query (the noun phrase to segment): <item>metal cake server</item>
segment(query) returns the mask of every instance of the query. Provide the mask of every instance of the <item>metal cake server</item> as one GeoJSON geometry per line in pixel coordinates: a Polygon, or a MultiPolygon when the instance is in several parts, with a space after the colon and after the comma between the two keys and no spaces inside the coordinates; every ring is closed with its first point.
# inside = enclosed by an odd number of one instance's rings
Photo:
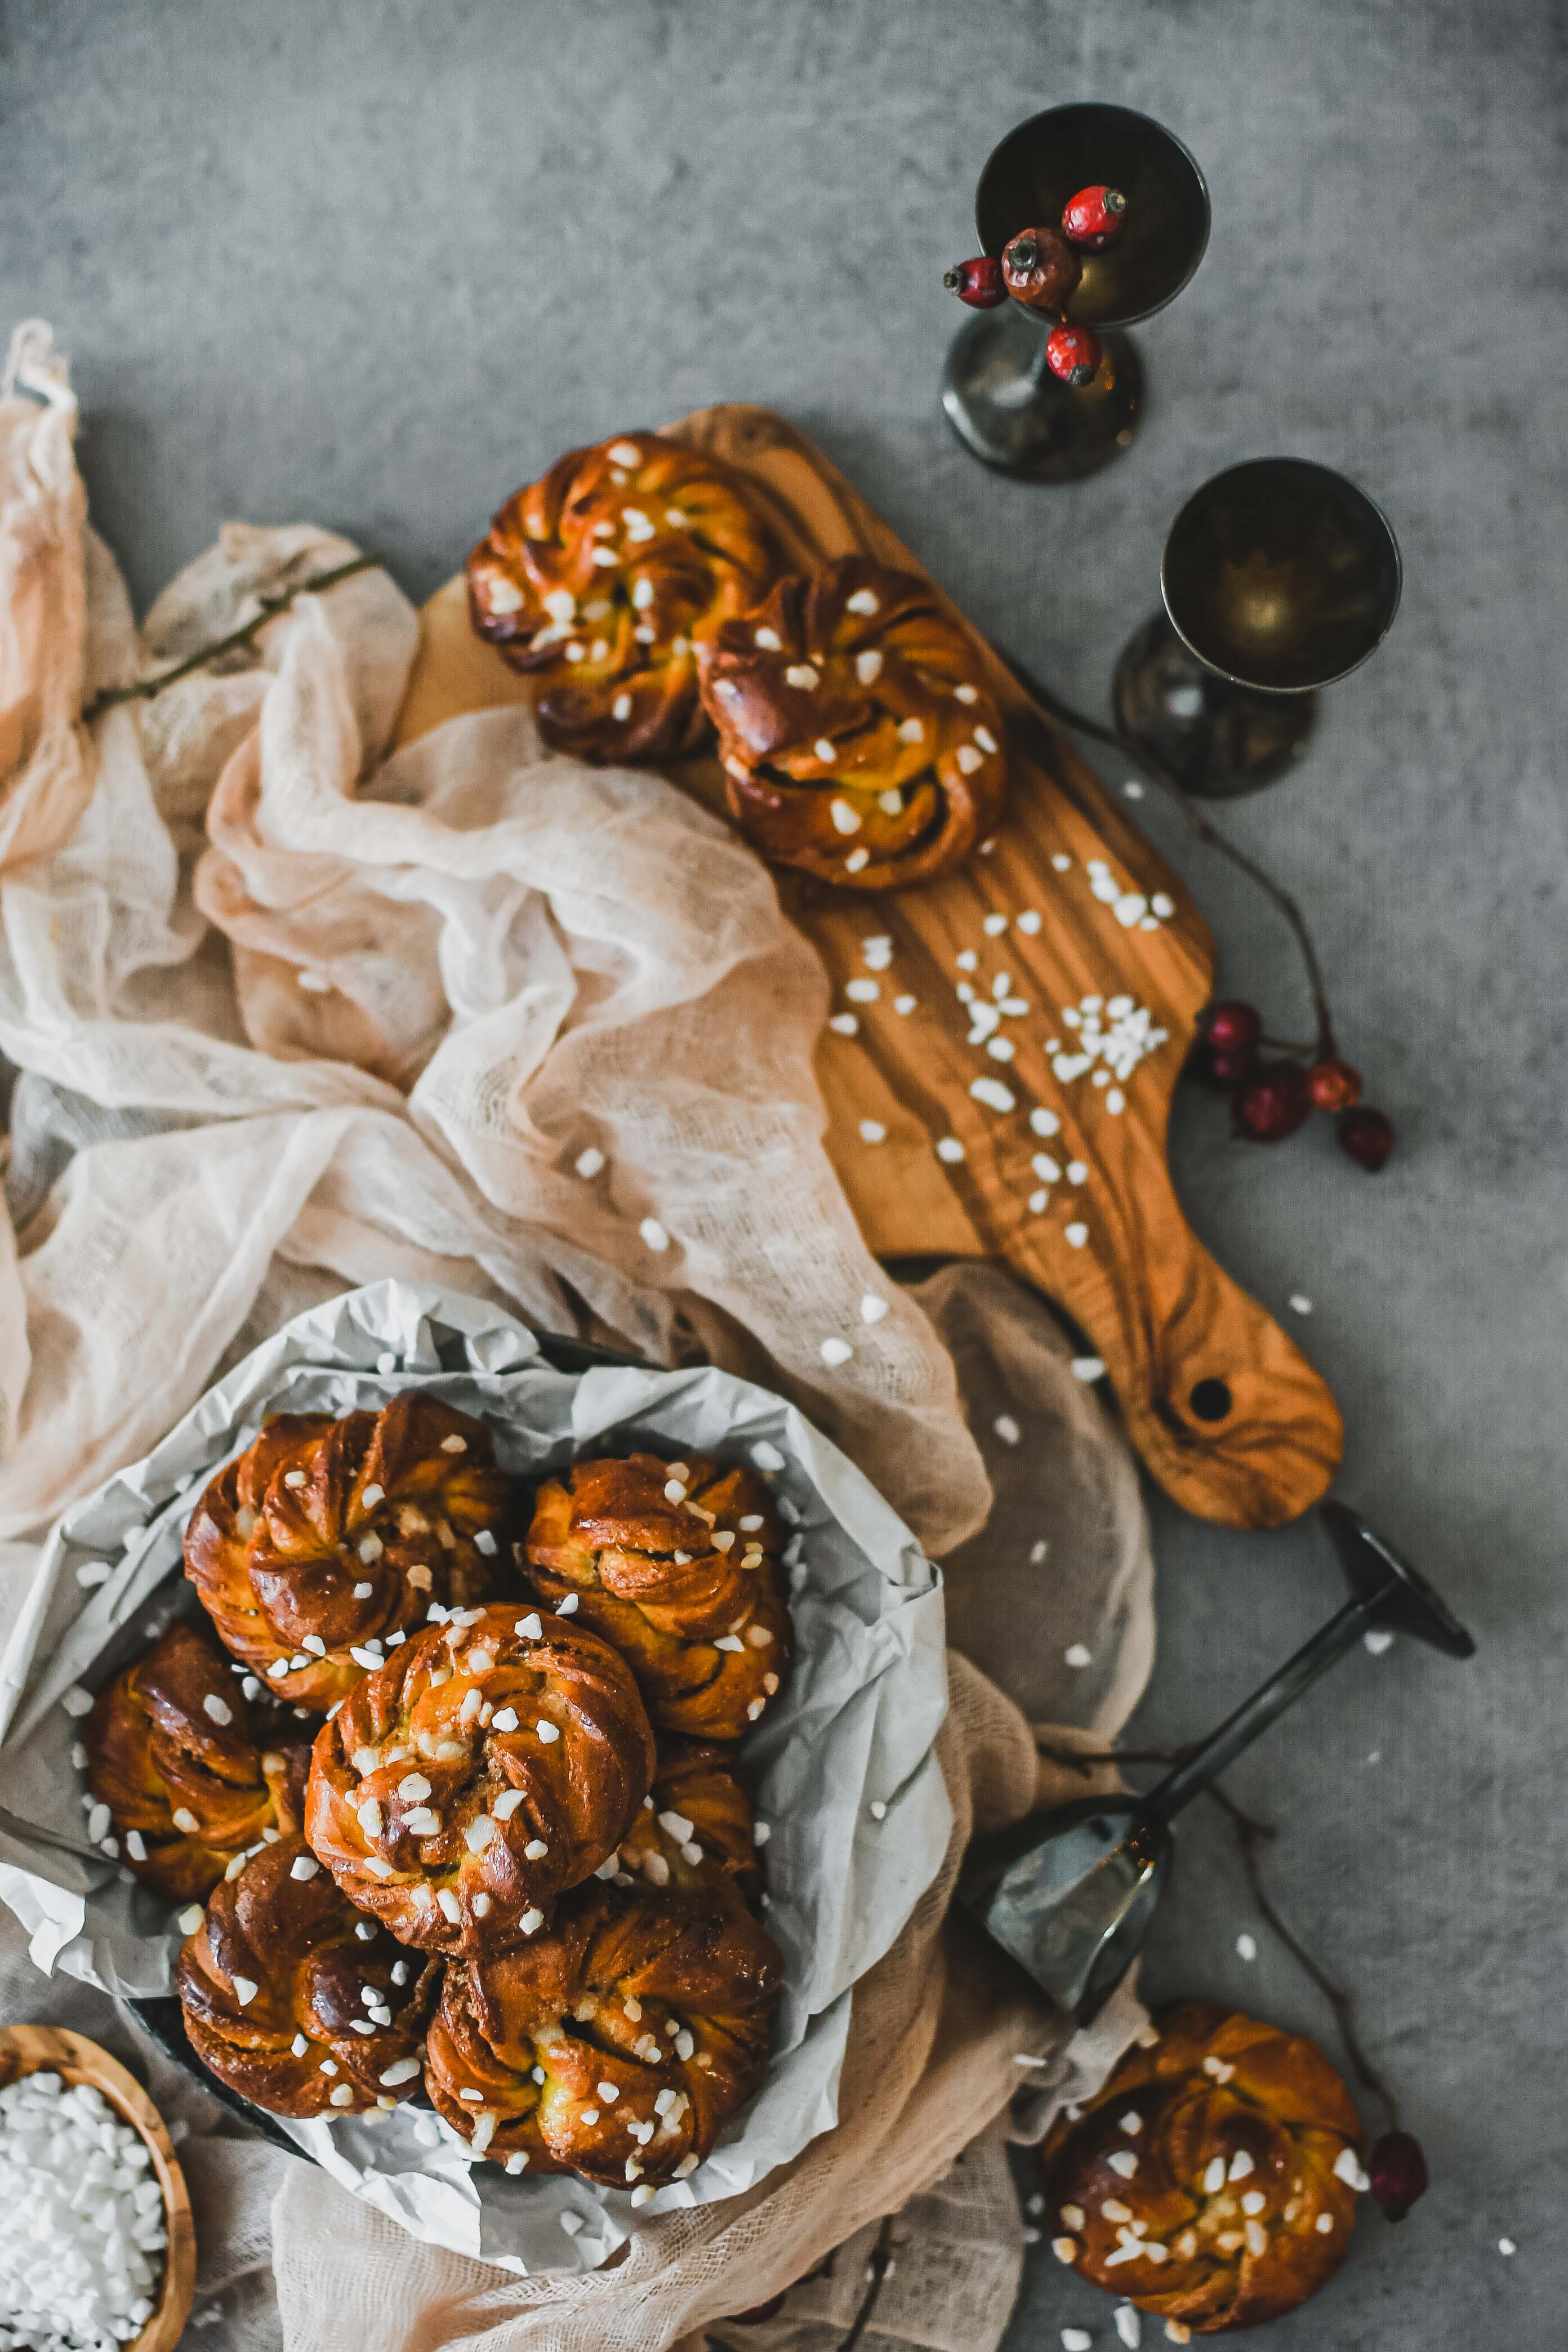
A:
{"type": "Polygon", "coordinates": [[[1173,1863],[1171,1824],[1178,1813],[1368,1631],[1380,1628],[1414,1636],[1458,1659],[1473,1655],[1475,1641],[1432,1587],[1352,1508],[1329,1501],[1321,1510],[1353,1595],[1306,1644],[1147,1794],[1084,1799],[1034,1818],[976,1847],[959,1887],[959,1901],[1078,2026],[1089,2023],[1120,1982],[1141,1948],[1173,1863]]]}

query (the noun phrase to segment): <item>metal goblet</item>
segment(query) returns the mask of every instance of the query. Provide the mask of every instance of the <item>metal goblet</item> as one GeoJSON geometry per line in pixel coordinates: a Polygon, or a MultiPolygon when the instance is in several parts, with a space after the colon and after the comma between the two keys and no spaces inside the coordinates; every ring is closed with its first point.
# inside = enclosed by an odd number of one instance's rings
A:
{"type": "Polygon", "coordinates": [[[1082,253],[1083,272],[1069,314],[1100,332],[1106,356],[1093,383],[1078,389],[1057,379],[1047,364],[1045,338],[1053,320],[1015,299],[966,323],[951,346],[943,379],[942,407],[963,443],[988,467],[1023,479],[1052,483],[1079,481],[1100,470],[1131,445],[1142,405],[1142,367],[1122,328],[1152,316],[1175,298],[1198,268],[1209,235],[1210,205],[1205,176],[1181,140],[1149,117],[1113,104],[1075,103],[1047,110],[1015,127],[991,153],[977,184],[976,217],[982,251],[994,257],[1025,227],[1057,225],[1068,200],[1086,185],[1114,185],[1127,199],[1122,232],[1108,250],[1082,253]]]}
{"type": "Polygon", "coordinates": [[[1182,508],[1166,540],[1161,581],[1164,607],[1139,630],[1119,657],[1112,692],[1119,730],[1163,762],[1186,790],[1202,797],[1230,798],[1258,789],[1287,773],[1310,740],[1318,690],[1349,675],[1370,656],[1389,632],[1401,598],[1402,569],[1398,543],[1387,518],[1365,492],[1331,468],[1297,457],[1268,457],[1244,462],[1212,478],[1182,508]]]}
{"type": "Polygon", "coordinates": [[[1321,1508],[1353,1596],[1278,1672],[1146,1795],[1090,1798],[1051,1811],[975,1847],[959,1885],[959,1901],[1077,2026],[1089,2023],[1131,1966],[1150,1926],[1174,1859],[1170,1824],[1178,1813],[1370,1629],[1404,1632],[1460,1660],[1474,1654],[1474,1640],[1433,1588],[1352,1509],[1330,1502],[1321,1508]]]}

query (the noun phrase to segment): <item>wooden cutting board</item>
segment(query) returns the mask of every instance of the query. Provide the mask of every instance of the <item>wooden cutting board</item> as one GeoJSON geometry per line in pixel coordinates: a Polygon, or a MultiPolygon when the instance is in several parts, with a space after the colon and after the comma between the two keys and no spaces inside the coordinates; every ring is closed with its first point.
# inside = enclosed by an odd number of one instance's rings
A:
{"type": "MultiPolygon", "coordinates": [[[[939,883],[894,895],[854,894],[780,871],[780,898],[816,945],[834,982],[834,1018],[817,1054],[831,1154],[871,1250],[880,1257],[953,1254],[1001,1257],[1073,1317],[1107,1368],[1134,1444],[1159,1483],[1193,1514],[1234,1527],[1272,1527],[1301,1514],[1327,1487],[1342,1454],[1341,1419],[1330,1391],[1279,1326],[1227,1276],[1189,1231],[1169,1180],[1164,1146],[1170,1099],[1215,973],[1212,939],[1186,894],[1092,773],[971,629],[1009,731],[1013,780],[1008,813],[989,850],[939,883]]],[[[741,471],[794,562],[808,566],[854,551],[918,572],[910,552],[830,463],[783,418],[757,406],[725,403],[663,429],[741,471]]],[[[431,598],[398,733],[407,742],[459,712],[529,698],[534,688],[470,631],[461,575],[431,598]]],[[[664,771],[711,808],[723,808],[718,761],[706,753],[664,771]]]]}

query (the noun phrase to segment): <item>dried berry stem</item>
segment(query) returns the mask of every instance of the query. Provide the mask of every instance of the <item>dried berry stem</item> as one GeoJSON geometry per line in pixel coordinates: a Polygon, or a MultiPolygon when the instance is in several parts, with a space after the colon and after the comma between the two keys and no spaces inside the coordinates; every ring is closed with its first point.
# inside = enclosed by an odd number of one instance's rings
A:
{"type": "Polygon", "coordinates": [[[1295,898],[1221,829],[1159,758],[1121,730],[1084,714],[1055,694],[1011,654],[993,640],[991,646],[1031,699],[1049,716],[1076,731],[1117,749],[1134,761],[1177,803],[1195,838],[1236,865],[1271,900],[1291,930],[1303,958],[1318,1034],[1313,1057],[1325,1060],[1338,1054],[1323,973],[1309,929],[1295,898]]]}
{"type": "MultiPolygon", "coordinates": [[[[1334,1981],[1280,1915],[1268,1894],[1262,1879],[1258,1848],[1279,1835],[1277,1827],[1247,1814],[1216,1781],[1205,1790],[1227,1814],[1235,1830],[1241,1859],[1258,1913],[1316,1985],[1332,2010],[1350,2068],[1363,2087],[1384,2105],[1391,2131],[1400,2127],[1396,2100],[1372,2063],[1358,2032],[1353,1995],[1334,1981]]],[[[1196,1744],[1173,1751],[1112,1751],[1096,1754],[1050,1748],[1040,1742],[1040,1752],[1059,1764],[1086,1772],[1094,1766],[1146,1763],[1173,1767],[1196,1752],[1196,1744]]]]}
{"type": "Polygon", "coordinates": [[[89,725],[110,707],[138,700],[151,700],[168,688],[221,656],[252,644],[265,626],[303,594],[321,593],[359,573],[380,566],[382,559],[374,553],[363,553],[327,572],[301,582],[275,595],[261,598],[257,615],[229,634],[201,647],[177,664],[150,678],[102,690],[82,711],[81,722],[89,725]]]}
{"type": "Polygon", "coordinates": [[[838,2352],[855,2352],[871,2318],[891,2261],[895,2215],[884,2217],[868,2263],[868,2287],[851,2326],[838,2348],[838,2352]]]}

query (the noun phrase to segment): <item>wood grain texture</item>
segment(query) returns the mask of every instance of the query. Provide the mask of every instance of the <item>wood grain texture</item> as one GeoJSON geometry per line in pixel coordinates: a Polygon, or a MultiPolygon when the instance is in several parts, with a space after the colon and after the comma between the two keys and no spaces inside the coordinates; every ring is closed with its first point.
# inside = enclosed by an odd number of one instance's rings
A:
{"type": "Polygon", "coordinates": [[[168,2235],[165,2264],[156,2309],[129,2347],[129,2352],[172,2352],[184,2328],[194,2296],[196,2256],[195,2233],[185,2180],[163,2119],[143,2089],[120,2063],[90,2039],[74,2032],[44,2025],[22,2024],[0,2028],[0,2085],[45,2069],[58,2073],[68,2084],[88,2084],[95,2087],[140,2134],[147,2147],[163,2195],[168,2235]]]}
{"type": "MultiPolygon", "coordinates": [[[[976,633],[969,631],[1008,726],[1013,777],[1009,811],[988,852],[937,883],[899,894],[852,893],[781,871],[780,898],[816,947],[835,983],[835,1014],[854,1016],[855,1034],[825,1033],[817,1056],[832,1157],[870,1247],[879,1256],[945,1254],[1000,1256],[1075,1318],[1109,1370],[1133,1444],[1157,1480],[1190,1512],[1225,1525],[1269,1528],[1299,1516],[1325,1491],[1342,1455],[1341,1417],[1325,1384],[1272,1318],[1233,1282],[1189,1231],[1171,1183],[1164,1152],[1170,1100],[1215,972],[1212,939],[1188,896],[1077,753],[1043,719],[976,633]],[[1086,997],[1130,997],[1166,1035],[1121,1086],[1110,1073],[1068,1075],[1078,1039],[1062,1015],[1086,997]],[[1028,1006],[1001,1024],[1012,1058],[993,1058],[955,992],[962,983],[993,1003],[1003,974],[1009,1002],[1028,1006]],[[1194,1411],[1194,1391],[1219,1381],[1229,1402],[1217,1420],[1194,1411]],[[971,1089],[987,1078],[1008,1090],[1014,1108],[991,1108],[971,1089]],[[893,941],[886,969],[868,966],[866,940],[893,941]],[[846,984],[874,979],[875,1000],[849,1002],[846,984]],[[1035,1110],[1060,1121],[1047,1138],[1030,1126],[1035,1110]],[[944,1162],[934,1147],[951,1138],[964,1156],[944,1162]],[[885,1128],[885,1140],[863,1140],[866,1120],[885,1128]],[[1034,1165],[1042,1154],[1062,1172],[1053,1181],[1034,1165]]],[[[761,407],[726,403],[664,429],[725,459],[743,476],[793,562],[810,565],[855,551],[919,572],[911,554],[830,463],[782,418],[761,407]]],[[[461,576],[431,599],[398,734],[406,742],[458,712],[531,698],[534,688],[470,632],[461,576]]],[[[722,777],[708,753],[663,771],[712,808],[722,809],[722,777]]]]}

